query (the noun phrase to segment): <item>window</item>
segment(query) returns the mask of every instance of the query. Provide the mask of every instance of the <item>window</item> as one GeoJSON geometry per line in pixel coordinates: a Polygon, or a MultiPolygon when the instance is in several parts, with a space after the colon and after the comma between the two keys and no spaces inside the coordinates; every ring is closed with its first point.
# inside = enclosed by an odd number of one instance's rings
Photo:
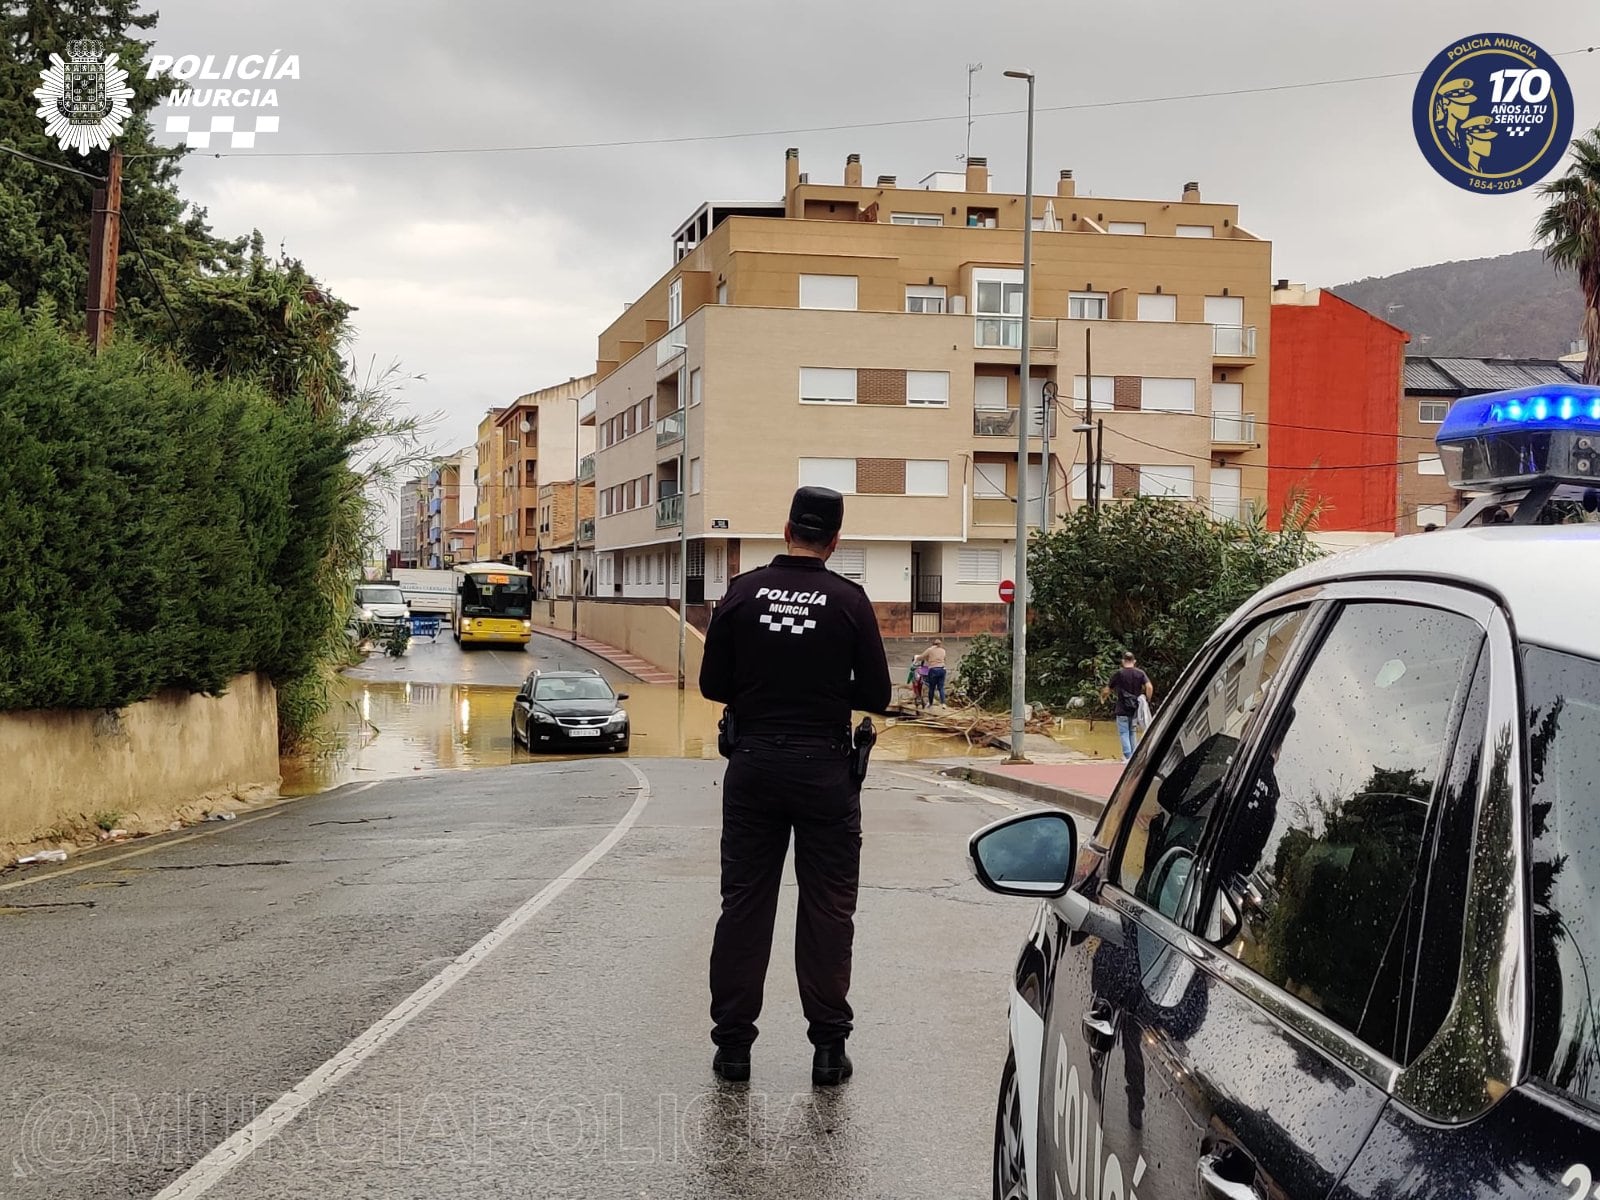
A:
{"type": "Polygon", "coordinates": [[[890,223],[898,225],[933,226],[942,226],[943,218],[941,214],[918,213],[891,213],[890,223]]]}
{"type": "Polygon", "coordinates": [[[1148,412],[1194,413],[1195,380],[1191,378],[1142,378],[1141,384],[1140,409],[1148,412]]]}
{"type": "Polygon", "coordinates": [[[1593,1106],[1600,1105],[1600,1032],[1595,1023],[1593,986],[1600,957],[1600,786],[1593,765],[1600,760],[1600,661],[1529,646],[1523,656],[1532,785],[1533,937],[1532,1069],[1544,1080],[1593,1106]]]}
{"type": "Polygon", "coordinates": [[[800,400],[804,403],[855,403],[857,394],[857,371],[851,368],[802,367],[800,371],[800,400]]]}
{"type": "Polygon", "coordinates": [[[1214,238],[1214,226],[1206,225],[1178,224],[1176,228],[1176,236],[1194,238],[1214,238]]]}
{"type": "Polygon", "coordinates": [[[997,548],[984,548],[978,549],[962,547],[958,552],[958,583],[999,583],[1001,579],[1001,551],[997,548]]]}
{"type": "Polygon", "coordinates": [[[1417,507],[1415,515],[1418,527],[1425,527],[1429,525],[1442,526],[1447,524],[1449,518],[1446,504],[1425,504],[1417,507]]]}
{"type": "Polygon", "coordinates": [[[1210,472],[1210,513],[1215,520],[1239,521],[1241,516],[1241,489],[1242,473],[1239,467],[1211,467],[1210,472]]]}
{"type": "Polygon", "coordinates": [[[1137,812],[1124,825],[1125,831],[1116,877],[1119,886],[1170,919],[1176,920],[1199,842],[1236,751],[1246,737],[1305,620],[1306,609],[1273,614],[1250,626],[1215,664],[1203,690],[1192,698],[1155,757],[1137,812]]]}
{"type": "Polygon", "coordinates": [[[1204,301],[1204,319],[1208,324],[1236,327],[1242,327],[1244,319],[1243,299],[1239,297],[1221,296],[1205,296],[1204,301]]]}
{"type": "Polygon", "coordinates": [[[667,323],[670,329],[677,326],[682,321],[682,280],[681,276],[672,280],[669,286],[667,323]]]}
{"type": "MultiPolygon", "coordinates": [[[[1077,501],[1087,501],[1089,468],[1084,464],[1073,464],[1069,476],[1069,494],[1071,499],[1077,501]]],[[[1104,499],[1110,497],[1113,474],[1113,463],[1102,461],[1099,477],[1099,498],[1104,499]]]]}
{"type": "Polygon", "coordinates": [[[719,305],[726,305],[728,302],[728,284],[724,282],[718,285],[716,291],[716,300],[719,305]]]}
{"type": "Polygon", "coordinates": [[[1192,499],[1194,495],[1194,466],[1144,465],[1139,467],[1139,494],[1143,496],[1192,499]]]}
{"type": "Polygon", "coordinates": [[[1008,382],[1004,376],[980,375],[974,377],[974,409],[988,411],[1004,411],[1008,406],[1008,382]]]}
{"type": "Polygon", "coordinates": [[[828,566],[840,575],[859,581],[865,576],[865,558],[864,549],[859,547],[839,547],[829,560],[828,566]]]}
{"type": "Polygon", "coordinates": [[[1145,233],[1145,222],[1119,221],[1110,221],[1107,227],[1109,233],[1119,235],[1141,235],[1145,233]]]}
{"type": "Polygon", "coordinates": [[[1108,294],[1095,292],[1069,293],[1067,314],[1069,319],[1102,320],[1107,317],[1108,294]]]}
{"type": "Polygon", "coordinates": [[[946,307],[946,288],[942,286],[929,286],[907,285],[905,290],[906,294],[906,313],[942,314],[946,307]]]}
{"type": "Polygon", "coordinates": [[[1137,301],[1137,317],[1138,321],[1161,322],[1176,322],[1176,296],[1169,294],[1139,294],[1137,301]]]}
{"type": "Polygon", "coordinates": [[[1226,952],[1386,1055],[1400,1058],[1405,964],[1415,957],[1424,840],[1439,778],[1446,769],[1455,717],[1476,669],[1484,635],[1476,622],[1454,612],[1397,603],[1355,603],[1342,608],[1290,702],[1277,713],[1251,772],[1240,781],[1240,798],[1217,844],[1223,848],[1215,874],[1241,913],[1238,931],[1226,952]]]}
{"type": "MultiPolygon", "coordinates": [[[[1114,408],[1115,379],[1111,376],[1094,376],[1092,383],[1092,396],[1093,406],[1096,411],[1108,411],[1114,408]]],[[[1081,409],[1085,407],[1086,391],[1088,384],[1084,376],[1073,376],[1072,397],[1076,408],[1081,409]]]]}
{"type": "Polygon", "coordinates": [[[857,309],[857,280],[856,276],[801,274],[799,278],[799,307],[813,309],[852,310],[857,309]]]}
{"type": "Polygon", "coordinates": [[[942,371],[907,371],[906,376],[906,396],[908,404],[946,406],[949,401],[949,373],[942,371]]]}
{"type": "Polygon", "coordinates": [[[692,458],[690,462],[690,494],[701,494],[703,482],[703,464],[701,458],[692,458]]]}
{"type": "Polygon", "coordinates": [[[905,462],[905,495],[948,496],[948,486],[949,464],[947,460],[918,460],[912,459],[905,462]]]}
{"type": "Polygon", "coordinates": [[[1417,469],[1420,475],[1444,475],[1444,469],[1440,454],[1418,454],[1417,469]]]}
{"type": "Polygon", "coordinates": [[[799,458],[798,485],[827,487],[845,494],[855,493],[856,487],[856,458],[799,458]]]}
{"type": "Polygon", "coordinates": [[[1435,424],[1442,423],[1448,414],[1451,402],[1442,400],[1424,400],[1419,402],[1419,422],[1427,424],[1435,424]]]}
{"type": "Polygon", "coordinates": [[[995,270],[975,271],[973,277],[975,293],[974,313],[977,317],[977,341],[980,346],[1019,347],[1021,338],[1022,274],[1020,270],[995,270]]]}
{"type": "Polygon", "coordinates": [[[701,368],[692,368],[689,375],[690,405],[697,405],[701,403],[703,398],[703,380],[701,368]]]}
{"type": "Polygon", "coordinates": [[[974,463],[974,497],[982,499],[1003,499],[1009,497],[1006,487],[1007,469],[1005,463],[986,462],[974,463]]]}

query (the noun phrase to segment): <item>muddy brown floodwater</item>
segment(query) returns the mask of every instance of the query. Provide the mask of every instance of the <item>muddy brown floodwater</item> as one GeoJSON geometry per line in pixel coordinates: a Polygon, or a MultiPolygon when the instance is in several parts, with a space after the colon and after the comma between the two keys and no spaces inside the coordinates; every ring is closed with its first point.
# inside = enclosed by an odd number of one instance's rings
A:
{"type": "MultiPolygon", "coordinates": [[[[282,759],[282,795],[305,795],[348,783],[404,776],[423,770],[454,769],[556,759],[563,755],[533,754],[513,744],[510,715],[516,688],[475,684],[341,679],[335,704],[325,720],[317,750],[282,759]]],[[[679,692],[675,687],[637,683],[625,686],[632,729],[630,755],[641,757],[716,758],[716,721],[721,709],[694,692],[679,692]]],[[[965,740],[910,725],[881,728],[875,758],[881,761],[996,755],[998,751],[967,747],[965,740]]]]}

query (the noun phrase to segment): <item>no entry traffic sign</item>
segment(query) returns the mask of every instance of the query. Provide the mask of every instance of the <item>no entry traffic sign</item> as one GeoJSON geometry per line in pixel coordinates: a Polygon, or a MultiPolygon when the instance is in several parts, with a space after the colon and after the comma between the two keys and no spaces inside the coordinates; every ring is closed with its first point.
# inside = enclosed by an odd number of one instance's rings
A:
{"type": "Polygon", "coordinates": [[[1015,583],[1011,580],[1007,579],[1000,582],[998,586],[998,592],[1000,600],[1005,603],[1009,604],[1014,601],[1015,593],[1015,583]]]}

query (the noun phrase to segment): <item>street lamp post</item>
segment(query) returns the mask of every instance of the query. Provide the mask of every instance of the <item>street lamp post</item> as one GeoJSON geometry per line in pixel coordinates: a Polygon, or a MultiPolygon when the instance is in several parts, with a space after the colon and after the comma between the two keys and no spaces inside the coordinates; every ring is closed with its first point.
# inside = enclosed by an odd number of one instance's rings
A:
{"type": "Polygon", "coordinates": [[[1025,80],[1028,88],[1025,169],[1025,206],[1023,214],[1023,272],[1021,313],[1018,457],[1016,487],[1015,595],[1013,601],[1013,663],[1010,762],[1027,762],[1024,752],[1027,601],[1028,497],[1027,477],[1029,441],[1031,276],[1034,108],[1035,78],[1031,71],[1004,71],[1006,77],[1025,80]]]}
{"type": "Polygon", "coordinates": [[[685,363],[679,368],[679,410],[682,415],[682,440],[679,461],[679,502],[680,512],[678,602],[679,612],[677,684],[680,693],[686,689],[687,621],[686,615],[688,495],[690,482],[691,458],[689,435],[689,408],[693,396],[689,393],[690,377],[686,361],[686,345],[685,341],[685,363]]]}

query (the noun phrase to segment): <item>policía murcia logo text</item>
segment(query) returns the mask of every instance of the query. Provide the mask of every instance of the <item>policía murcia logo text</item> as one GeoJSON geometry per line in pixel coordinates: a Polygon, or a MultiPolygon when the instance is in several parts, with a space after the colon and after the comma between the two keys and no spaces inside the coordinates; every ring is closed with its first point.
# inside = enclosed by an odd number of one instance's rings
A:
{"type": "Polygon", "coordinates": [[[258,135],[279,132],[280,120],[276,111],[279,105],[277,81],[300,79],[299,55],[282,56],[276,50],[269,54],[152,56],[146,77],[169,76],[180,83],[162,101],[167,110],[164,127],[167,134],[182,134],[186,146],[196,149],[254,149],[258,135]],[[173,109],[203,110],[199,112],[172,112],[173,109]]]}
{"type": "Polygon", "coordinates": [[[1459,188],[1481,193],[1514,192],[1538,182],[1553,170],[1568,150],[1574,122],[1572,91],[1558,64],[1547,52],[1527,40],[1507,34],[1487,33],[1460,39],[1437,54],[1418,80],[1413,100],[1413,128],[1420,150],[1437,172],[1459,188]]]}
{"type": "Polygon", "coordinates": [[[76,150],[84,156],[92,149],[108,149],[112,138],[121,134],[131,113],[128,101],[134,96],[133,88],[127,84],[128,73],[117,66],[117,54],[101,55],[101,46],[89,41],[79,40],[69,43],[67,60],[52,52],[49,66],[40,72],[42,83],[32,94],[41,103],[36,112],[63,150],[76,150]]]}

